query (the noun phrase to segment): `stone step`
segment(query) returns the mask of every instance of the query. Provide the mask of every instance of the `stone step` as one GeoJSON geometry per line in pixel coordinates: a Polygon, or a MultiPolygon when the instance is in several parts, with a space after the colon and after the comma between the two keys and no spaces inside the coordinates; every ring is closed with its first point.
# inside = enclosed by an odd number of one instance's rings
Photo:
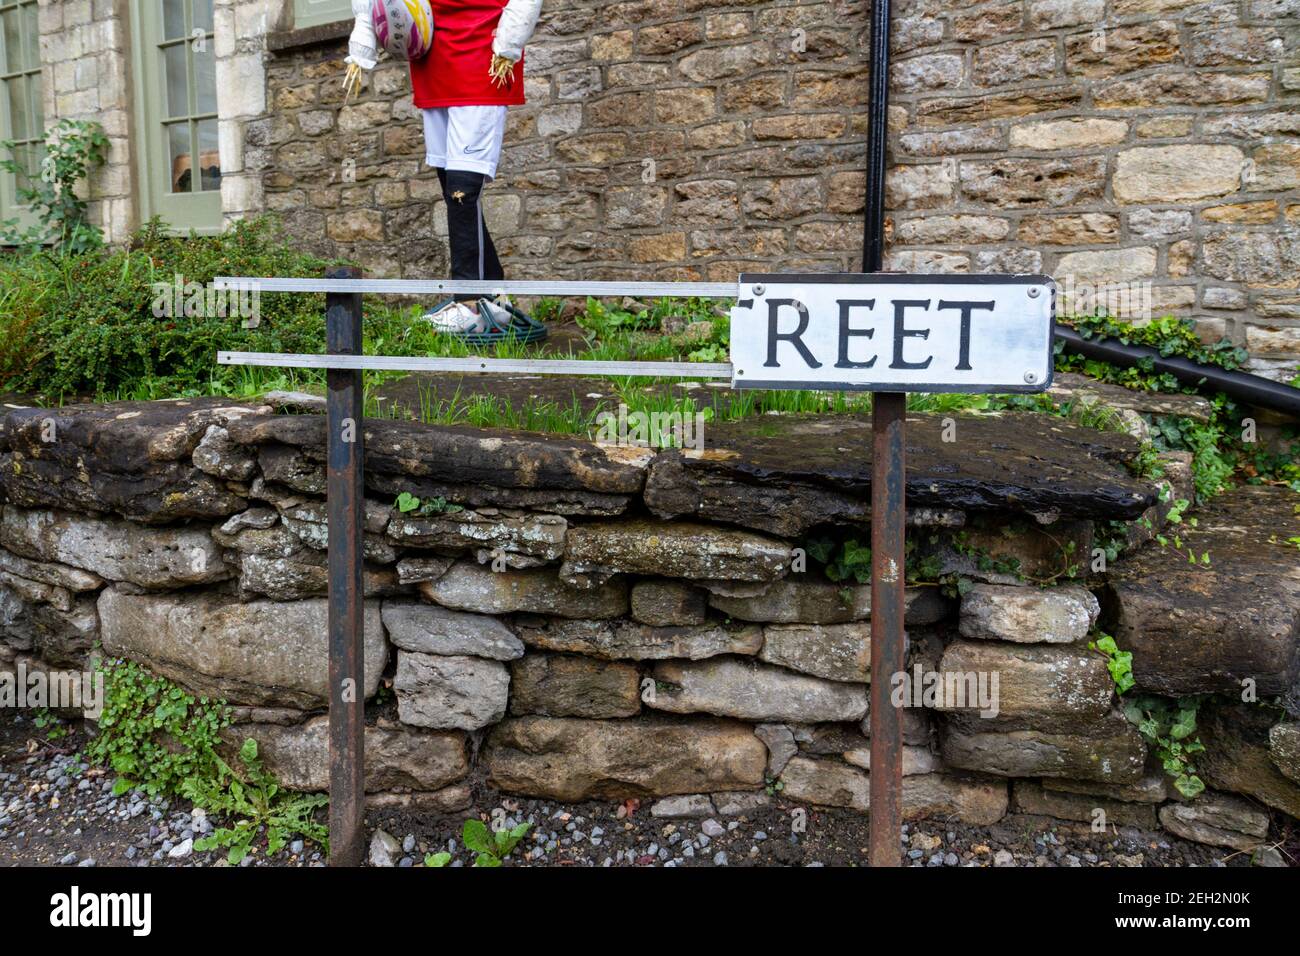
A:
{"type": "Polygon", "coordinates": [[[1282,486],[1242,486],[1215,499],[1196,513],[1196,527],[1188,520],[1166,529],[1167,546],[1154,543],[1117,563],[1107,575],[1109,617],[1118,646],[1133,653],[1133,674],[1139,688],[1173,696],[1212,692],[1238,695],[1251,688],[1259,699],[1291,693],[1300,675],[1300,550],[1286,539],[1300,534],[1299,496],[1282,486]],[[1173,534],[1181,534],[1182,548],[1174,547],[1173,534]],[[1209,553],[1209,564],[1201,563],[1201,555],[1209,553]]]}
{"type": "MultiPolygon", "coordinates": [[[[907,415],[907,500],[909,507],[1051,514],[1082,518],[1135,518],[1156,501],[1154,486],[1129,475],[1124,464],[1137,456],[1138,442],[1130,436],[1083,427],[1061,418],[1031,413],[1005,413],[994,415],[907,415]]],[[[801,416],[791,415],[724,422],[708,426],[706,455],[692,456],[675,450],[659,453],[649,468],[644,495],[652,511],[665,518],[693,516],[793,537],[818,524],[859,522],[869,516],[872,446],[870,419],[858,416],[801,416]]]]}

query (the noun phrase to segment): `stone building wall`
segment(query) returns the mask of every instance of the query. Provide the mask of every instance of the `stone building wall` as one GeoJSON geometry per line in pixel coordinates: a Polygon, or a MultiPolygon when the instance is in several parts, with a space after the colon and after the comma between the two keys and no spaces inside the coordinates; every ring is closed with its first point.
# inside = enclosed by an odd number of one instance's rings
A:
{"type": "MultiPolygon", "coordinates": [[[[1253,352],[1252,370],[1289,379],[1300,357],[1300,10],[1284,0],[1191,3],[1186,0],[1011,0],[956,6],[931,0],[895,3],[888,268],[919,271],[1046,271],[1077,288],[1102,283],[1122,285],[1111,306],[1194,317],[1209,341],[1226,335],[1253,352]]],[[[527,107],[512,110],[500,180],[488,190],[488,215],[512,277],[732,279],[743,269],[852,270],[860,266],[865,151],[867,4],[851,2],[701,2],[549,0],[527,60],[527,107]]],[[[436,181],[421,165],[422,145],[401,66],[388,64],[358,101],[340,109],[341,40],[275,55],[268,73],[272,113],[251,131],[266,163],[267,205],[286,214],[298,233],[324,251],[353,255],[376,275],[437,275],[446,265],[436,181]]]]}
{"type": "Polygon", "coordinates": [[[214,53],[219,112],[219,144],[222,172],[222,209],[227,219],[264,212],[263,179],[259,169],[248,167],[245,157],[248,124],[266,114],[268,100],[265,68],[267,35],[286,24],[290,6],[282,0],[214,0],[214,53]]]}
{"type": "Polygon", "coordinates": [[[136,182],[131,106],[130,35],[127,0],[40,0],[39,21],[44,111],[47,126],[61,119],[92,120],[102,124],[110,142],[107,161],[86,186],[91,221],[102,228],[109,242],[125,242],[138,223],[134,198],[136,182]]]}
{"type": "Polygon", "coordinates": [[[897,111],[890,190],[894,268],[964,271],[1042,270],[1067,283],[1150,283],[1152,313],[1194,316],[1209,341],[1226,335],[1252,352],[1251,370],[1290,377],[1300,354],[1300,7],[1285,0],[1215,3],[1162,0],[1004,0],[957,8],[931,0],[905,0],[897,6],[893,102],[897,111]]]}
{"type": "MultiPolygon", "coordinates": [[[[123,243],[140,224],[139,185],[139,143],[132,61],[131,3],[127,0],[40,0],[39,20],[44,108],[47,126],[61,119],[99,121],[111,141],[106,164],[92,175],[86,187],[91,222],[101,227],[110,243],[123,243]]],[[[244,164],[246,123],[266,114],[265,50],[267,36],[287,22],[285,0],[214,0],[214,47],[218,96],[223,210],[228,219],[264,211],[261,172],[251,173],[244,164]]]]}
{"type": "MultiPolygon", "coordinates": [[[[503,792],[569,800],[688,796],[725,814],[772,801],[769,785],[779,782],[781,801],[866,810],[871,723],[868,712],[870,585],[833,580],[798,555],[813,530],[866,535],[868,455],[844,463],[843,447],[869,447],[867,422],[850,416],[716,426],[708,457],[531,434],[375,420],[366,422],[365,663],[367,778],[372,801],[445,810],[463,808],[479,778],[503,792]],[[428,512],[399,513],[391,504],[400,491],[442,503],[428,512]]],[[[1240,704],[1228,695],[1202,707],[1198,732],[1209,749],[1197,762],[1211,789],[1188,805],[1177,799],[1121,708],[1105,659],[1086,646],[1102,609],[1093,590],[1115,605],[1105,623],[1133,654],[1139,690],[1171,694],[1233,693],[1245,677],[1271,702],[1298,686],[1297,601],[1280,530],[1295,519],[1285,492],[1248,488],[1239,509],[1204,523],[1232,530],[1206,571],[1154,545],[1122,559],[1107,577],[1038,587],[1062,574],[1071,554],[1090,554],[1096,522],[1148,516],[1133,544],[1150,538],[1161,517],[1154,486],[1126,472],[1136,440],[1024,413],[961,419],[963,440],[1000,448],[999,461],[969,461],[955,474],[940,418],[920,418],[909,427],[909,534],[921,555],[970,580],[959,602],[931,583],[907,587],[908,676],[928,675],[904,695],[904,813],[990,825],[1011,809],[1093,823],[1099,807],[1114,826],[1158,827],[1211,844],[1248,849],[1267,838],[1269,807],[1300,818],[1300,723],[1272,704],[1240,704]],[[1249,576],[1255,612],[1243,621],[1233,598],[1249,576]],[[933,674],[980,695],[934,697],[933,674]]],[[[323,417],[202,399],[9,411],[0,421],[0,671],[82,668],[92,652],[133,659],[200,694],[223,697],[237,709],[231,740],[256,736],[269,769],[293,789],[326,788],[326,584],[323,417]]],[[[1177,495],[1189,494],[1186,455],[1165,461],[1177,495]]]]}

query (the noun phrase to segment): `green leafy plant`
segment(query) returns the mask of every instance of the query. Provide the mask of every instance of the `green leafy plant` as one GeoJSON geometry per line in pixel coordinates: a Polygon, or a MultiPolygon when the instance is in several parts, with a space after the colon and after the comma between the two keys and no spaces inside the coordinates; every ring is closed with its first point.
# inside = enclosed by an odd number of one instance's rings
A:
{"type": "MultiPolygon", "coordinates": [[[[998,557],[984,547],[971,543],[969,532],[959,531],[952,535],[951,540],[952,547],[956,552],[973,560],[976,568],[982,572],[1000,574],[1022,579],[1021,562],[1017,557],[998,557]]],[[[1004,529],[1012,533],[1012,529],[1004,529]]]]}
{"type": "Polygon", "coordinates": [[[585,311],[577,315],[578,324],[599,338],[607,337],[614,333],[658,328],[659,316],[655,315],[647,308],[633,312],[625,308],[609,305],[593,297],[587,297],[585,311]]]}
{"type": "Polygon", "coordinates": [[[561,318],[564,306],[564,300],[556,297],[544,297],[537,300],[533,306],[530,314],[536,320],[542,322],[555,322],[561,318]]]}
{"type": "Polygon", "coordinates": [[[46,730],[46,736],[48,740],[55,741],[67,736],[70,732],[66,724],[54,713],[45,707],[37,709],[33,718],[33,724],[39,729],[46,730]]]}
{"type": "Polygon", "coordinates": [[[1205,785],[1198,775],[1193,758],[1205,749],[1199,738],[1193,738],[1196,729],[1197,713],[1202,699],[1195,697],[1185,697],[1176,701],[1153,695],[1141,695],[1128,700],[1124,706],[1124,713],[1154,750],[1164,771],[1172,778],[1175,788],[1186,798],[1193,798],[1205,789],[1205,785]]]}
{"type": "MultiPolygon", "coordinates": [[[[1155,695],[1136,695],[1123,701],[1123,712],[1155,752],[1165,773],[1170,776],[1176,789],[1185,797],[1191,799],[1204,790],[1206,786],[1197,774],[1193,758],[1205,749],[1199,737],[1195,738],[1197,714],[1202,697],[1186,697],[1175,701],[1155,695]]],[[[1108,670],[1119,694],[1124,695],[1136,685],[1132,670],[1132,652],[1121,650],[1113,637],[1098,630],[1087,647],[1106,656],[1108,670]]]]}
{"type": "Polygon", "coordinates": [[[235,819],[232,826],[216,828],[211,834],[194,842],[195,849],[202,852],[225,847],[229,863],[237,864],[248,854],[259,835],[265,832],[268,853],[277,853],[297,834],[328,849],[328,834],[325,826],[315,819],[317,811],[329,803],[325,794],[303,794],[282,790],[275,780],[262,766],[256,741],[250,738],[244,741],[238,753],[242,771],[238,774],[219,756],[216,760],[217,775],[210,778],[192,777],[183,782],[181,793],[197,805],[235,819]]]}
{"type": "Polygon", "coordinates": [[[823,565],[827,579],[837,583],[851,580],[859,584],[868,583],[871,579],[871,548],[862,544],[855,538],[849,538],[838,542],[829,537],[821,536],[808,540],[806,550],[809,556],[823,565]]]}
{"type": "Polygon", "coordinates": [[[422,499],[407,492],[401,492],[395,500],[395,506],[400,513],[407,514],[414,512],[419,515],[426,515],[445,513],[455,513],[465,510],[463,506],[450,503],[442,496],[428,499],[422,499]]]}
{"type": "Polygon", "coordinates": [[[452,854],[446,851],[433,854],[426,854],[423,863],[424,867],[447,867],[452,858],[452,854]]]}
{"type": "Polygon", "coordinates": [[[57,253],[78,255],[100,248],[103,244],[102,232],[87,222],[87,203],[76,192],[76,186],[105,161],[110,143],[102,127],[96,122],[62,119],[46,132],[40,151],[42,155],[39,176],[32,180],[18,158],[20,147],[10,140],[0,144],[10,155],[0,160],[0,168],[14,176],[17,183],[17,201],[29,209],[37,223],[21,230],[17,218],[0,222],[0,245],[20,246],[30,251],[52,244],[57,253]]]}
{"type": "Polygon", "coordinates": [[[1152,440],[1159,450],[1173,449],[1190,451],[1193,456],[1193,480],[1198,497],[1202,500],[1209,499],[1224,490],[1234,470],[1234,464],[1229,458],[1223,446],[1224,428],[1216,422],[1204,423],[1185,418],[1163,416],[1155,420],[1152,427],[1152,440]]]}
{"type": "Polygon", "coordinates": [[[85,754],[90,761],[110,767],[117,775],[113,792],[119,795],[138,786],[151,796],[179,793],[185,780],[214,776],[219,759],[216,752],[220,730],[231,722],[229,709],[223,702],[194,697],[170,681],[128,660],[103,660],[99,668],[104,676],[104,705],[97,736],[86,745],[85,754]]]}
{"type": "Polygon", "coordinates": [[[729,348],[721,343],[708,343],[700,348],[690,351],[687,356],[690,361],[711,363],[724,362],[729,358],[729,348]]]}
{"type": "Polygon", "coordinates": [[[480,820],[471,818],[464,822],[462,840],[465,846],[477,854],[474,867],[499,867],[527,833],[532,825],[528,823],[521,823],[512,828],[492,831],[480,820]]]}
{"type": "MultiPolygon", "coordinates": [[[[1101,314],[1064,317],[1061,321],[1074,327],[1081,337],[1088,339],[1111,339],[1126,345],[1144,346],[1153,349],[1163,357],[1178,356],[1228,369],[1238,369],[1247,357],[1247,352],[1226,338],[1207,346],[1197,334],[1194,320],[1169,315],[1157,318],[1140,325],[1101,314]]],[[[1056,343],[1056,369],[1063,371],[1080,371],[1093,378],[1143,390],[1182,391],[1185,387],[1171,375],[1155,372],[1149,359],[1131,368],[1122,368],[1064,351],[1062,344],[1056,343]]]]}
{"type": "Polygon", "coordinates": [[[73,255],[40,254],[0,257],[0,390],[40,394],[55,403],[63,396],[89,396],[112,399],[141,399],[235,392],[250,372],[213,364],[213,357],[219,349],[290,352],[323,350],[322,295],[263,294],[258,299],[259,324],[246,328],[239,318],[206,308],[156,315],[173,297],[159,295],[159,288],[172,289],[178,276],[204,289],[218,275],[320,276],[327,263],[290,249],[275,219],[243,220],[218,237],[172,237],[156,219],[135,234],[128,246],[73,255]]]}
{"type": "Polygon", "coordinates": [[[1112,635],[1097,631],[1097,637],[1088,644],[1089,648],[1104,655],[1107,660],[1107,667],[1118,694],[1122,695],[1132,688],[1135,683],[1132,673],[1132,651],[1121,651],[1112,635]]]}

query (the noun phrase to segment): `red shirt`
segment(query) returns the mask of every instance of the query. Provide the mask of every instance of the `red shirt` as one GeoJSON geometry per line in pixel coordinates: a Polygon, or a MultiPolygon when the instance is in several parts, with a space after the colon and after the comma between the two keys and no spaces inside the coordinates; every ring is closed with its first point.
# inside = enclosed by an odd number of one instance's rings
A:
{"type": "Polygon", "coordinates": [[[422,59],[411,63],[411,77],[415,106],[420,109],[440,107],[478,105],[519,105],[524,103],[523,58],[515,65],[511,81],[499,89],[489,78],[493,36],[506,0],[431,0],[434,23],[434,37],[431,52],[422,59]]]}

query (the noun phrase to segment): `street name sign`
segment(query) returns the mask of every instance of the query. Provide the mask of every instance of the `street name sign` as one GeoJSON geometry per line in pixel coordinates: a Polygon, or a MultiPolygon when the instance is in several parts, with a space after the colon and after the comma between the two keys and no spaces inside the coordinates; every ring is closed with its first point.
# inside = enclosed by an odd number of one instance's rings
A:
{"type": "Polygon", "coordinates": [[[1040,392],[1050,387],[1053,363],[1054,282],[1045,275],[841,274],[742,274],[736,306],[731,311],[730,352],[733,388],[916,392],[1040,392]]]}

